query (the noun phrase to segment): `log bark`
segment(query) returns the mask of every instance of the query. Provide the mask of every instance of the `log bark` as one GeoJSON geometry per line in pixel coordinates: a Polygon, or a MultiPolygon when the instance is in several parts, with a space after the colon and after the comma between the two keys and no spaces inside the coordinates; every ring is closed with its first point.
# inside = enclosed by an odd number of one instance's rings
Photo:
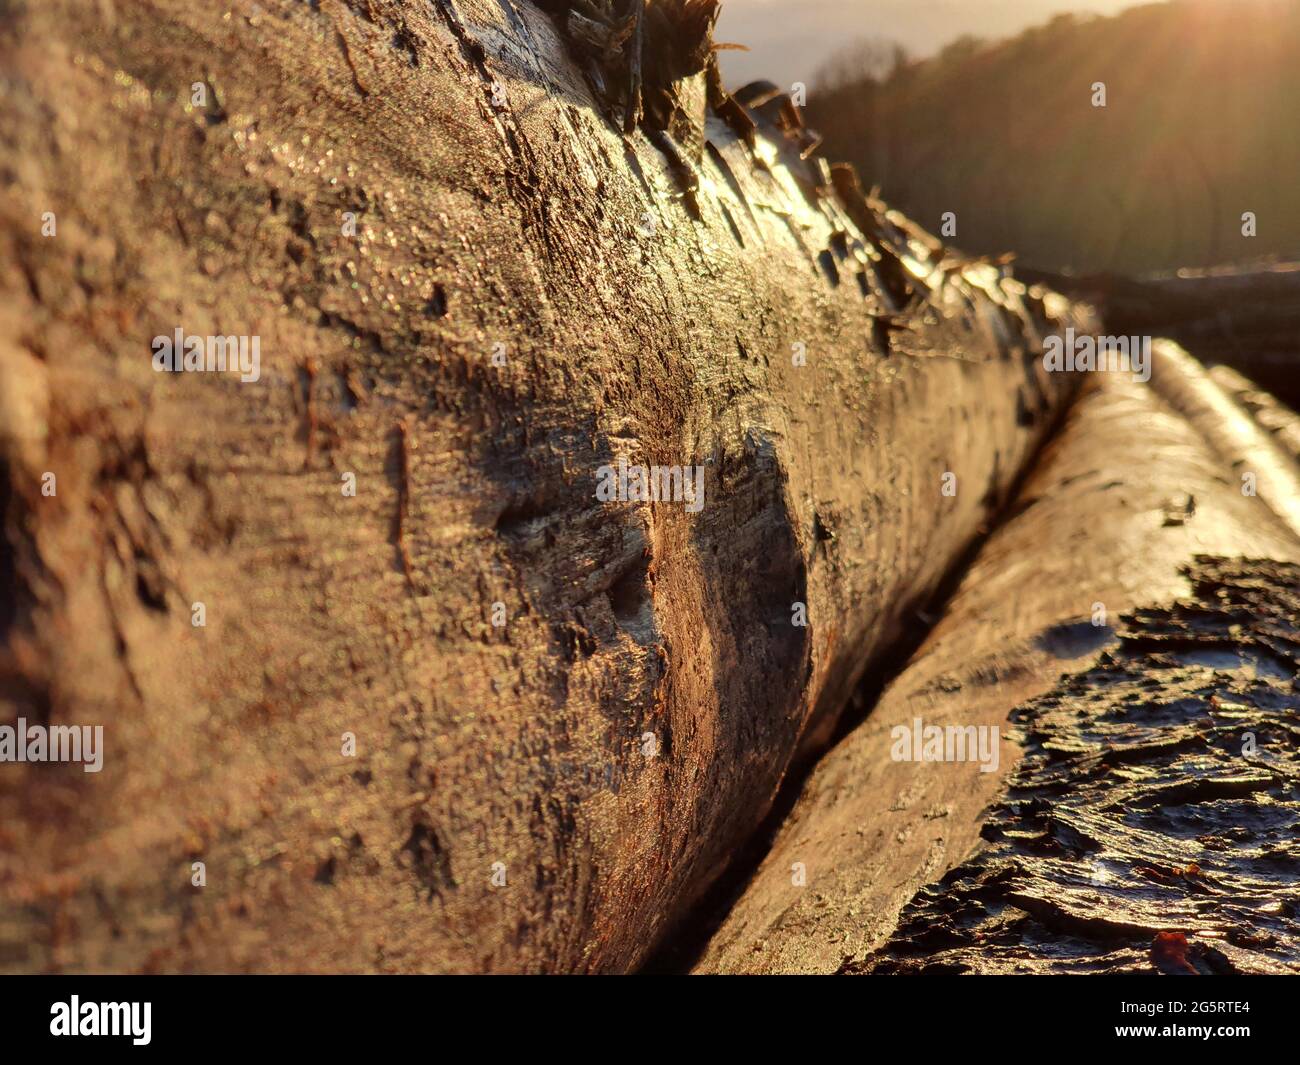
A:
{"type": "Polygon", "coordinates": [[[1224,975],[1300,973],[1300,926],[1294,901],[1294,819],[1300,811],[1300,752],[1297,748],[1300,566],[1275,561],[1200,557],[1185,570],[1192,588],[1178,603],[1123,617],[1117,647],[1091,667],[1064,676],[1051,692],[1018,709],[1012,717],[1026,750],[1002,800],[991,811],[982,830],[985,846],[909,902],[889,943],[843,973],[1008,973],[1224,975]]]}
{"type": "Polygon", "coordinates": [[[722,92],[714,71],[666,67],[655,21],[632,35],[647,51],[593,63],[544,11],[519,0],[375,0],[93,3],[6,3],[0,16],[0,176],[0,411],[6,591],[0,625],[0,694],[6,721],[105,726],[105,767],[0,765],[4,966],[23,970],[604,971],[634,968],[760,820],[791,760],[823,743],[850,691],[993,513],[1074,386],[1038,365],[1042,336],[1090,320],[1059,297],[953,255],[814,156],[788,99],[745,105],[722,92]],[[186,334],[260,337],[260,374],[154,372],[152,338],[186,334]],[[704,503],[598,500],[601,471],[621,456],[634,465],[702,467],[704,503]],[[625,77],[645,59],[639,103],[625,77]]]}
{"type": "MultiPolygon", "coordinates": [[[[1081,675],[1115,648],[1119,616],[1140,606],[1162,606],[1192,590],[1185,572],[1203,552],[1294,562],[1300,559],[1300,535],[1259,497],[1242,494],[1233,456],[1214,451],[1208,438],[1231,440],[1245,435],[1244,414],[1220,411],[1239,424],[1210,431],[1205,411],[1195,423],[1166,402],[1155,384],[1173,378],[1177,369],[1159,362],[1147,387],[1121,375],[1103,375],[1076,404],[1026,481],[1006,520],[984,545],[936,627],[862,724],[817,765],[766,857],[697,961],[696,972],[827,973],[875,968],[915,947],[928,913],[941,943],[938,914],[949,915],[966,895],[944,902],[945,875],[967,861],[991,869],[979,854],[990,806],[1003,797],[1020,748],[1006,736],[1012,710],[1051,693],[1066,670],[1081,675]],[[895,761],[899,727],[910,732],[918,718],[923,726],[999,728],[1001,754],[994,771],[984,772],[979,761],[895,761]]],[[[1175,705],[1186,681],[1152,661],[1145,688],[1175,705]]],[[[1085,694],[1071,687],[1067,711],[1087,729],[1095,712],[1085,694]]],[[[1078,750],[1095,755],[1103,741],[1075,738],[1078,750]]],[[[1250,662],[1237,669],[1231,684],[1250,684],[1250,662]]],[[[1042,868],[1033,884],[1041,890],[1052,878],[1042,868]]],[[[971,950],[948,961],[970,964],[971,950]]],[[[1133,857],[1112,839],[1111,851],[1133,857]]],[[[1224,881],[1229,894],[1243,880],[1224,881]]],[[[1181,842],[1165,835],[1166,851],[1181,842]]]]}
{"type": "Polygon", "coordinates": [[[1214,451],[1228,461],[1237,487],[1243,494],[1260,496],[1289,527],[1300,536],[1300,466],[1280,441],[1191,355],[1174,343],[1160,339],[1153,346],[1151,376],[1156,391],[1185,418],[1214,451]]]}

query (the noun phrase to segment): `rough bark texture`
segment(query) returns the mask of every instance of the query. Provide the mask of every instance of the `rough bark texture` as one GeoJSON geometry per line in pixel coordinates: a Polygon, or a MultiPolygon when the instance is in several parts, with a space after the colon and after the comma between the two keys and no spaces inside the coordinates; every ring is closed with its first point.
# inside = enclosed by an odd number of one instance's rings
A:
{"type": "Polygon", "coordinates": [[[953,256],[814,158],[786,100],[727,98],[706,70],[669,83],[646,74],[646,122],[624,136],[626,94],[596,97],[548,15],[520,0],[253,2],[0,3],[0,486],[5,502],[0,684],[4,721],[105,725],[106,767],[0,765],[2,965],[17,969],[477,971],[620,970],[633,967],[759,821],[797,749],[815,750],[856,681],[991,513],[1072,386],[1035,361],[1044,332],[1089,324],[1060,299],[953,256]],[[633,463],[706,467],[705,505],[597,502],[596,472],[620,454],[633,463]],[[186,333],[260,336],[261,379],[151,369],[151,338],[186,333]],[[808,627],[791,625],[794,603],[807,604],[808,627]]]}
{"type": "MultiPolygon", "coordinates": [[[[858,967],[893,936],[900,913],[916,892],[962,862],[978,844],[987,807],[998,798],[1019,748],[1004,739],[997,772],[981,772],[977,762],[894,762],[892,728],[911,724],[1004,727],[1012,709],[1051,690],[1064,670],[1092,660],[1115,639],[1113,621],[1134,606],[1167,602],[1189,590],[1181,569],[1203,551],[1296,561],[1300,540],[1259,497],[1243,496],[1231,458],[1215,452],[1195,426],[1148,388],[1123,377],[1107,376],[1079,400],[1027,480],[1006,521],[984,546],[933,632],[866,720],[819,763],[767,856],[696,966],[704,972],[831,972],[858,967]],[[794,863],[802,863],[807,886],[795,886],[794,863]]],[[[1157,689],[1172,678],[1156,670],[1147,686],[1157,689]]],[[[1092,713],[1081,695],[1070,709],[1092,713]]]]}
{"type": "Polygon", "coordinates": [[[1295,828],[1300,810],[1300,683],[1300,567],[1266,560],[1199,559],[1189,568],[1191,595],[1171,608],[1144,609],[1122,620],[1119,645],[1091,668],[1063,678],[1057,688],[1012,714],[1028,752],[982,832],[989,845],[910,902],[890,942],[848,973],[1165,973],[1177,975],[1300,973],[1300,915],[1294,890],[1300,864],[1295,828]]]}

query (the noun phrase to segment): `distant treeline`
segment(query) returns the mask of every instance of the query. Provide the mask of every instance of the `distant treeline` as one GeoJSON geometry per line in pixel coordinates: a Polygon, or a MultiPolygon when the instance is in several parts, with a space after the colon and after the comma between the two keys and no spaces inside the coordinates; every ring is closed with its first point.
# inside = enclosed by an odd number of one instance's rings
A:
{"type": "Polygon", "coordinates": [[[1112,17],[1062,16],[1007,41],[992,44],[964,37],[930,60],[914,61],[885,42],[862,42],[826,65],[808,101],[806,121],[826,138],[826,156],[855,162],[865,185],[879,184],[887,200],[938,234],[945,211],[957,214],[954,244],[972,253],[1017,252],[1021,262],[1054,270],[1143,272],[1277,256],[1300,258],[1300,0],[1177,0],[1133,8],[1112,17]],[[1242,236],[1244,213],[1254,214],[1258,236],[1242,236]],[[1095,82],[1105,85],[1106,107],[1093,106],[1095,82]]]}

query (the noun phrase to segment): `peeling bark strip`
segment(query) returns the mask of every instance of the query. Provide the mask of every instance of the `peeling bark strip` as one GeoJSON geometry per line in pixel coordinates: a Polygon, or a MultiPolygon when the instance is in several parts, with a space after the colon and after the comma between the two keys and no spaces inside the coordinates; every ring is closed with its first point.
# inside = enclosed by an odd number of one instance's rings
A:
{"type": "Polygon", "coordinates": [[[982,832],[989,846],[919,894],[906,908],[898,930],[883,948],[845,972],[1004,973],[1300,973],[1300,917],[1294,888],[1300,865],[1295,829],[1300,813],[1300,565],[1200,557],[1188,571],[1194,594],[1171,608],[1148,608],[1124,619],[1118,647],[1011,716],[1023,733],[1026,754],[982,832]]]}
{"type": "Polygon", "coordinates": [[[789,100],[761,91],[748,104],[723,93],[704,36],[682,70],[663,41],[694,33],[711,4],[649,5],[624,88],[621,59],[594,71],[571,31],[521,0],[98,4],[6,3],[0,25],[0,467],[5,511],[0,686],[5,716],[105,726],[103,772],[0,766],[2,966],[19,969],[466,971],[624,970],[635,966],[758,824],[795,752],[822,744],[856,681],[981,528],[1074,386],[1038,366],[1044,336],[1088,321],[1061,298],[954,255],[817,158],[789,100]],[[152,372],[148,339],[181,327],[189,334],[261,336],[261,378],[152,372]],[[620,460],[642,468],[704,468],[704,507],[596,499],[597,471],[620,460]],[[623,123],[638,63],[644,122],[623,123]],[[40,236],[42,213],[57,215],[57,237],[40,236]]]}
{"type": "MultiPolygon", "coordinates": [[[[1156,390],[1121,375],[1101,375],[1075,404],[1021,488],[1007,519],[982,547],[936,627],[866,718],[817,765],[765,859],[704,950],[696,969],[705,972],[835,972],[845,965],[859,966],[894,934],[900,911],[919,890],[965,860],[979,843],[986,808],[998,800],[1020,750],[1007,736],[1007,717],[1014,708],[1054,690],[1064,669],[1076,670],[1114,642],[1118,616],[1142,604],[1174,600],[1189,590],[1179,570],[1204,551],[1299,561],[1300,542],[1259,497],[1244,496],[1235,486],[1230,459],[1215,452],[1189,421],[1162,402],[1156,390]],[[895,761],[895,728],[911,729],[918,718],[926,726],[1001,729],[1001,774],[983,771],[981,762],[895,761]],[[792,866],[802,865],[806,886],[792,884],[792,866]]],[[[1118,766],[1100,784],[1117,787],[1126,769],[1118,766]]],[[[1158,696],[1167,675],[1156,674],[1148,694],[1158,696]]]]}

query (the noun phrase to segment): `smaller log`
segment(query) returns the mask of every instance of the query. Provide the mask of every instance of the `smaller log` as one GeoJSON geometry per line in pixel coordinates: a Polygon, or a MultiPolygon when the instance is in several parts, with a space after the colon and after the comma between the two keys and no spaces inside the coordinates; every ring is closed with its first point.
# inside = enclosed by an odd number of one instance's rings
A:
{"type": "Polygon", "coordinates": [[[1152,382],[1158,393],[1187,419],[1201,436],[1231,464],[1235,480],[1243,494],[1259,494],[1293,531],[1300,535],[1300,470],[1292,456],[1288,456],[1263,427],[1214,382],[1203,366],[1176,344],[1160,339],[1153,347],[1152,382]]]}
{"type": "Polygon", "coordinates": [[[1232,367],[1219,365],[1211,368],[1210,376],[1263,430],[1270,434],[1277,445],[1292,459],[1300,463],[1300,416],[1232,367]]]}
{"type": "Polygon", "coordinates": [[[1186,568],[1192,593],[1171,607],[1142,610],[1122,619],[1119,646],[1093,666],[1064,676],[1051,692],[1012,714],[1027,751],[982,831],[987,843],[958,868],[916,894],[886,947],[844,967],[845,973],[1112,974],[1227,975],[1300,973],[1300,934],[1291,875],[1300,763],[1294,734],[1300,691],[1294,681],[1300,661],[1295,622],[1300,613],[1300,566],[1260,560],[1201,557],[1186,568]]]}
{"type": "Polygon", "coordinates": [[[933,632],[864,721],[817,766],[755,875],[708,944],[695,971],[719,973],[830,973],[860,965],[893,938],[901,912],[923,886],[938,881],[978,847],[988,805],[996,801],[1020,749],[1004,735],[1010,710],[1050,692],[1064,670],[1086,668],[1116,644],[1115,620],[1140,604],[1168,602],[1189,592],[1182,570],[1204,551],[1285,560],[1300,559],[1300,540],[1261,499],[1240,493],[1230,459],[1220,456],[1192,422],[1164,402],[1157,390],[1116,375],[1105,375],[1078,401],[1012,505],[1010,517],[986,543],[933,632]],[[929,726],[1003,730],[996,760],[916,761],[895,758],[900,732],[911,734],[917,722],[929,726]]]}

